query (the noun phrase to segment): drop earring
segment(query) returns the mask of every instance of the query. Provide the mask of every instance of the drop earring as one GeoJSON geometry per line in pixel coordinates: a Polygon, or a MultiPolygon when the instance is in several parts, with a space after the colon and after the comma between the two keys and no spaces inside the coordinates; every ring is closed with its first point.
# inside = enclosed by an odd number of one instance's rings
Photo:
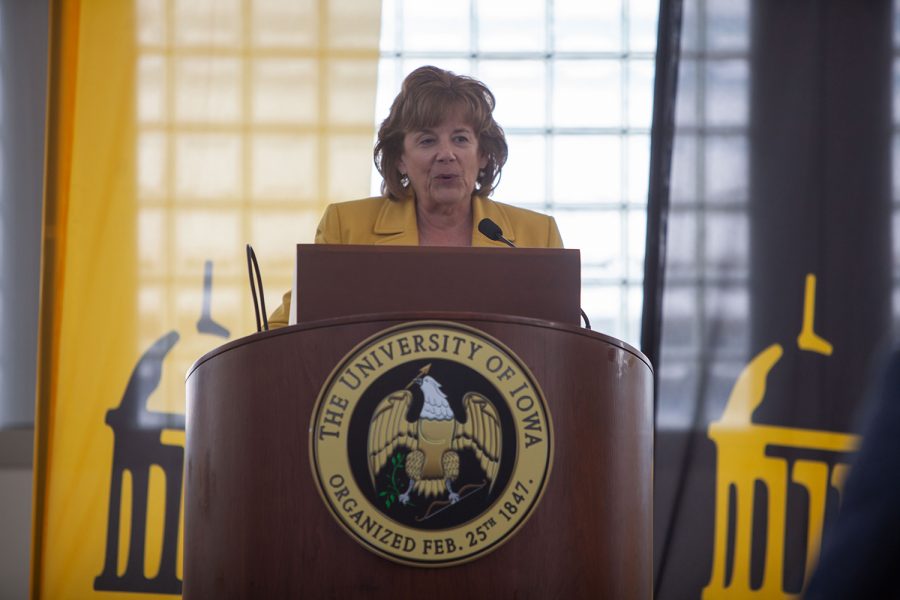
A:
{"type": "Polygon", "coordinates": [[[407,174],[401,174],[400,182],[402,187],[406,188],[409,184],[409,178],[407,174]]]}

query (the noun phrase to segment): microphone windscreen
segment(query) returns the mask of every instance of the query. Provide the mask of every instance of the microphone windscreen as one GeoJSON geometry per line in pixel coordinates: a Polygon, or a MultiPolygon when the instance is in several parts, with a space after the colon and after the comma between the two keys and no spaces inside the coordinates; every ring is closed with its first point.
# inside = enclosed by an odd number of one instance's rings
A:
{"type": "Polygon", "coordinates": [[[478,230],[487,237],[492,240],[499,241],[503,235],[501,228],[493,221],[489,218],[483,218],[478,225],[478,230]]]}

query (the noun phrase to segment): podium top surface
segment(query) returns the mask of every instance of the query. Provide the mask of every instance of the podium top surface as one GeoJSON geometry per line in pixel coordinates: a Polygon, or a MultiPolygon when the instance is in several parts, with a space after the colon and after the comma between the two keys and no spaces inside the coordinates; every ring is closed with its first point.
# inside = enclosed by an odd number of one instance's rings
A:
{"type": "Polygon", "coordinates": [[[580,254],[579,250],[515,248],[431,247],[299,244],[297,250],[296,295],[298,323],[351,315],[403,311],[457,311],[513,315],[569,324],[578,326],[580,318],[580,254]]]}
{"type": "Polygon", "coordinates": [[[384,323],[384,328],[404,322],[420,320],[440,320],[462,322],[478,327],[480,323],[509,323],[556,330],[570,334],[588,337],[635,356],[652,372],[653,367],[650,361],[640,350],[621,340],[603,333],[568,324],[524,317],[476,312],[413,311],[362,314],[312,321],[268,331],[258,332],[230,341],[209,351],[194,362],[185,374],[186,380],[202,364],[226,352],[249,344],[261,342],[279,336],[293,334],[308,330],[365,323],[384,323]]]}

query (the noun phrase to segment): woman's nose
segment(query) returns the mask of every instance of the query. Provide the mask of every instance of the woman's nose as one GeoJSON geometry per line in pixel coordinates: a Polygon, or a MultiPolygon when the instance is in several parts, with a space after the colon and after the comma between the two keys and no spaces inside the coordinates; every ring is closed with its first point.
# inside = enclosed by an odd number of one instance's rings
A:
{"type": "Polygon", "coordinates": [[[437,151],[437,160],[443,162],[455,161],[455,154],[452,145],[449,141],[443,141],[438,144],[437,151]]]}

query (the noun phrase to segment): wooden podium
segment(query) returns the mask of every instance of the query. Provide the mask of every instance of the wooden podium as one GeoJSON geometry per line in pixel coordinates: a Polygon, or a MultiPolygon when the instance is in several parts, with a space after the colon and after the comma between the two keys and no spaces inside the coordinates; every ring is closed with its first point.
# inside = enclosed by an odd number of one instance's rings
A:
{"type": "MultiPolygon", "coordinates": [[[[356,315],[313,321],[232,341],[199,359],[188,374],[184,568],[184,598],[650,598],[652,594],[652,374],[647,358],[627,344],[605,335],[568,325],[533,318],[472,312],[410,310],[397,295],[398,312],[356,315]],[[553,424],[552,464],[542,494],[527,519],[493,551],[456,565],[439,568],[401,564],[371,552],[338,523],[317,486],[311,465],[310,429],[317,398],[336,367],[362,341],[389,328],[412,322],[448,322],[468,327],[499,341],[525,364],[544,395],[553,424]]],[[[460,259],[461,269],[477,268],[478,254],[460,259]]]]}

